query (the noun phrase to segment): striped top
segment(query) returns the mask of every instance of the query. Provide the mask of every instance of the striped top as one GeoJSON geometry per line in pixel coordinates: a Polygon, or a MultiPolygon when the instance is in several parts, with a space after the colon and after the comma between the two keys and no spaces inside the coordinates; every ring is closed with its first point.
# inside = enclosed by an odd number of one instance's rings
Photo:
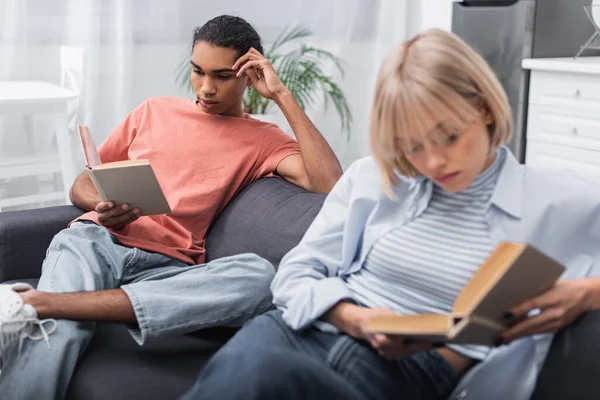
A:
{"type": "MultiPolygon", "coordinates": [[[[436,313],[449,313],[458,294],[493,250],[495,246],[490,237],[486,214],[497,179],[506,155],[505,149],[499,148],[493,164],[485,171],[466,189],[457,193],[451,193],[434,184],[429,205],[422,214],[407,224],[389,231],[375,242],[360,271],[346,278],[346,282],[355,300],[368,307],[387,307],[399,314],[436,313]]],[[[465,345],[450,345],[455,351],[475,359],[483,359],[489,350],[487,346],[465,345]]]]}

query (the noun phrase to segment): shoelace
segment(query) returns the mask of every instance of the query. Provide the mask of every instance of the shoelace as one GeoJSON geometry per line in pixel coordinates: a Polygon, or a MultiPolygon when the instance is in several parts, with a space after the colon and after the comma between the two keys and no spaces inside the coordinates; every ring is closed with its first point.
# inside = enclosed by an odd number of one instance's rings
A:
{"type": "Polygon", "coordinates": [[[39,327],[40,335],[33,335],[28,332],[22,332],[19,345],[19,351],[21,350],[24,339],[29,339],[35,341],[43,340],[50,350],[51,346],[49,340],[49,336],[56,331],[57,325],[57,321],[54,319],[49,319],[41,320],[37,319],[31,322],[39,327]],[[52,325],[51,329],[46,329],[44,324],[51,323],[52,325]]]}
{"type": "Polygon", "coordinates": [[[13,324],[30,323],[38,327],[40,332],[39,334],[32,334],[26,329],[22,330],[19,332],[11,333],[5,332],[3,328],[6,324],[0,325],[0,354],[7,348],[9,344],[15,341],[19,340],[19,354],[21,350],[24,340],[29,339],[35,341],[43,340],[50,349],[49,336],[56,331],[57,325],[57,321],[53,319],[40,320],[36,318],[26,318],[24,319],[12,321],[7,324],[13,324]],[[44,325],[48,323],[54,324],[49,330],[44,325]]]}

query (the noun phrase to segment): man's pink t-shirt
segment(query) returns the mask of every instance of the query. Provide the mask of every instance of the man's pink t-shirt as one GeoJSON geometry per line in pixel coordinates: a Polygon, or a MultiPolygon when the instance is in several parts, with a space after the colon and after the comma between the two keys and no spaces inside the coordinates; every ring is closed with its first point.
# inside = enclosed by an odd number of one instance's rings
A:
{"type": "MultiPolygon", "coordinates": [[[[279,162],[286,157],[300,152],[297,142],[274,125],[253,119],[246,114],[241,117],[230,117],[203,113],[192,100],[169,98],[155,98],[146,101],[136,109],[119,125],[98,149],[102,163],[148,158],[172,210],[172,214],[142,217],[121,229],[110,231],[119,242],[126,246],[163,254],[190,264],[204,263],[205,251],[205,236],[212,222],[232,199],[245,187],[256,179],[273,175],[279,162]]],[[[96,211],[85,214],[77,220],[89,220],[99,223],[96,211]]]]}

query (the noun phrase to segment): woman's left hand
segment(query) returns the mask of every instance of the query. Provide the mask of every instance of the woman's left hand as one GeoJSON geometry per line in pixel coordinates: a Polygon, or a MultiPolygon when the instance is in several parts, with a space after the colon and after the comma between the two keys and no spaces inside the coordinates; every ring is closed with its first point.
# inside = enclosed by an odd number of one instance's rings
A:
{"type": "Polygon", "coordinates": [[[585,278],[572,280],[559,280],[553,288],[536,297],[522,303],[511,310],[512,316],[508,315],[511,320],[518,321],[515,325],[504,331],[502,335],[504,342],[508,343],[519,338],[541,333],[554,333],[569,325],[583,313],[588,311],[588,292],[585,278]],[[528,312],[539,308],[540,313],[531,317],[527,317],[528,312]]]}
{"type": "Polygon", "coordinates": [[[393,360],[405,358],[419,352],[430,350],[433,346],[432,342],[428,341],[407,341],[400,337],[389,336],[384,334],[367,334],[365,338],[367,341],[380,355],[388,360],[393,360]]]}
{"type": "Polygon", "coordinates": [[[263,56],[260,52],[252,47],[246,54],[240,57],[231,68],[238,71],[236,76],[240,77],[245,73],[252,84],[259,94],[271,100],[275,100],[276,96],[288,90],[277,74],[271,62],[263,56]]]}

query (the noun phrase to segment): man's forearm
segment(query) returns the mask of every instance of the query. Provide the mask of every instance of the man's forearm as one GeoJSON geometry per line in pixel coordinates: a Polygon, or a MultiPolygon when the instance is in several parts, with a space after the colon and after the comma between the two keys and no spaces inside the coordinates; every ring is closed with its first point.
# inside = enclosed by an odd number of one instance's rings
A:
{"type": "Polygon", "coordinates": [[[289,90],[285,90],[275,98],[275,102],[283,112],[293,131],[300,147],[301,153],[308,177],[314,192],[328,193],[343,173],[340,163],[328,143],[298,104],[289,90]]]}
{"type": "Polygon", "coordinates": [[[70,198],[72,203],[79,208],[85,211],[92,211],[101,200],[101,199],[94,185],[87,173],[85,171],[78,176],[70,190],[70,198]]]}

